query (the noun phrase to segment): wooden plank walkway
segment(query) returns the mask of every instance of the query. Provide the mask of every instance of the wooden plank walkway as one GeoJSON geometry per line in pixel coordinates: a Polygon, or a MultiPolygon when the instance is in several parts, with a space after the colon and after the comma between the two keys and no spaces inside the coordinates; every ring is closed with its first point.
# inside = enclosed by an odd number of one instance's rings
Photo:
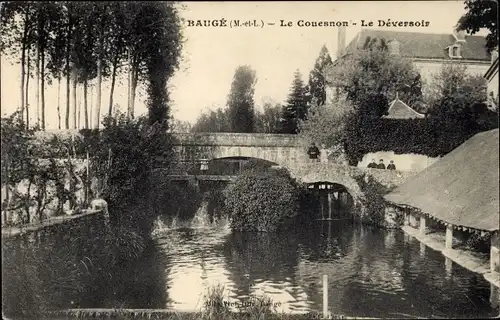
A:
{"type": "Polygon", "coordinates": [[[490,269],[490,265],[489,261],[478,258],[466,250],[458,249],[445,249],[445,239],[444,235],[439,236],[439,235],[433,233],[422,236],[419,230],[410,226],[403,226],[402,229],[405,233],[413,237],[422,243],[434,250],[442,253],[443,255],[459,265],[473,272],[483,275],[486,280],[500,289],[500,274],[497,272],[492,272],[490,269]],[[438,237],[441,238],[438,242],[438,237]]]}
{"type": "Polygon", "coordinates": [[[28,224],[20,226],[6,227],[2,227],[2,237],[12,237],[29,232],[32,232],[46,227],[64,223],[72,220],[81,218],[87,216],[102,212],[102,209],[96,210],[87,209],[89,210],[84,210],[84,212],[80,214],[70,215],[66,215],[51,217],[42,221],[38,223],[28,224]]]}

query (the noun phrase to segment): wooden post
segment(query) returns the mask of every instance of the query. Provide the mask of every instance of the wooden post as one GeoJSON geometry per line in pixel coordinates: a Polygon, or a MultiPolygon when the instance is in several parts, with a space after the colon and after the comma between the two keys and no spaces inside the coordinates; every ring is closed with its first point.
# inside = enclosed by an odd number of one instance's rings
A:
{"type": "Polygon", "coordinates": [[[426,225],[426,217],[424,215],[420,215],[420,235],[425,235],[426,225]]]}
{"type": "Polygon", "coordinates": [[[446,228],[445,249],[452,249],[453,241],[453,230],[452,225],[448,225],[446,228]]]}
{"type": "Polygon", "coordinates": [[[453,262],[450,258],[446,257],[445,258],[445,267],[446,275],[448,278],[451,277],[452,273],[452,268],[453,262]]]}
{"type": "Polygon", "coordinates": [[[500,232],[496,231],[491,236],[490,258],[490,271],[493,272],[500,272],[500,240],[499,233],[500,232]]]}
{"type": "Polygon", "coordinates": [[[332,195],[329,191],[328,193],[328,219],[331,220],[332,218],[332,195]]]}
{"type": "Polygon", "coordinates": [[[422,242],[420,242],[420,255],[421,257],[425,257],[426,245],[422,242]]]}
{"type": "Polygon", "coordinates": [[[328,277],[327,275],[323,275],[323,316],[326,320],[328,317],[328,277]]]}
{"type": "Polygon", "coordinates": [[[320,199],[321,210],[322,220],[324,220],[325,219],[324,214],[324,199],[322,194],[320,190],[320,195],[319,199],[320,199]]]}

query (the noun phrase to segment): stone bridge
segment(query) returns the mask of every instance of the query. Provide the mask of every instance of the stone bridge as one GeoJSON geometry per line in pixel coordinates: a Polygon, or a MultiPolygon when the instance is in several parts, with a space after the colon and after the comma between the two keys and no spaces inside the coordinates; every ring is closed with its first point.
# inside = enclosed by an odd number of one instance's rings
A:
{"type": "Polygon", "coordinates": [[[278,166],[286,168],[294,178],[305,183],[326,182],[334,183],[344,186],[357,203],[365,197],[356,179],[365,173],[383,185],[390,188],[398,185],[415,173],[407,172],[360,168],[336,163],[310,163],[307,154],[307,145],[301,142],[297,135],[282,134],[228,133],[184,133],[182,134],[174,134],[174,148],[181,159],[188,161],[198,161],[202,159],[209,160],[240,157],[262,159],[273,163],[278,166]]]}

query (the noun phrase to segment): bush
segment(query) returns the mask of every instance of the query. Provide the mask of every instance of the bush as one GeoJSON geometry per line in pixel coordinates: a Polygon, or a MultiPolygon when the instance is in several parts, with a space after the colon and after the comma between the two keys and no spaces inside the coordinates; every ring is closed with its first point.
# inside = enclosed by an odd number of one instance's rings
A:
{"type": "Polygon", "coordinates": [[[365,173],[354,178],[358,183],[362,192],[365,196],[362,205],[366,208],[366,212],[358,217],[361,222],[365,224],[381,227],[387,227],[387,223],[385,219],[385,209],[387,204],[383,196],[392,190],[386,187],[374,179],[371,175],[365,173]]]}
{"type": "Polygon", "coordinates": [[[272,232],[285,226],[296,217],[299,211],[299,189],[295,181],[292,179],[287,171],[281,170],[268,169],[260,172],[253,170],[245,171],[236,179],[235,183],[228,186],[224,193],[224,210],[229,215],[232,229],[240,231],[255,231],[272,232]]]}

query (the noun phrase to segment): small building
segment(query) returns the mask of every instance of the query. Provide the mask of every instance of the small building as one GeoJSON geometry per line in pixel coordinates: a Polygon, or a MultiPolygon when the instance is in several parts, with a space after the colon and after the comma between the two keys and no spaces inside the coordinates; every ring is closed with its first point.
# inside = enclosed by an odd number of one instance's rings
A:
{"type": "Polygon", "coordinates": [[[387,201],[401,212],[405,212],[405,225],[410,225],[419,221],[420,236],[425,236],[425,231],[431,219],[446,229],[444,248],[453,249],[453,230],[461,230],[466,232],[491,236],[490,253],[490,272],[496,279],[498,286],[500,267],[499,242],[499,227],[500,223],[499,208],[499,130],[495,129],[486,132],[478,133],[435,163],[413,177],[385,196],[387,201]]]}
{"type": "Polygon", "coordinates": [[[396,99],[393,100],[390,105],[386,115],[381,118],[394,119],[414,119],[425,118],[424,114],[419,113],[410,107],[396,96],[396,99]]]}
{"type": "MultiPolygon", "coordinates": [[[[438,160],[439,160],[439,157],[430,157],[426,155],[413,153],[405,154],[397,154],[392,151],[380,151],[376,152],[372,152],[365,154],[360,162],[358,163],[358,167],[366,168],[372,159],[378,160],[382,158],[387,165],[391,159],[393,160],[398,171],[409,171],[418,172],[424,169],[438,160]]],[[[395,99],[390,104],[386,115],[381,117],[385,119],[396,119],[400,120],[411,119],[421,119],[425,118],[425,115],[417,112],[400,99],[399,99],[398,94],[395,99]]]]}

